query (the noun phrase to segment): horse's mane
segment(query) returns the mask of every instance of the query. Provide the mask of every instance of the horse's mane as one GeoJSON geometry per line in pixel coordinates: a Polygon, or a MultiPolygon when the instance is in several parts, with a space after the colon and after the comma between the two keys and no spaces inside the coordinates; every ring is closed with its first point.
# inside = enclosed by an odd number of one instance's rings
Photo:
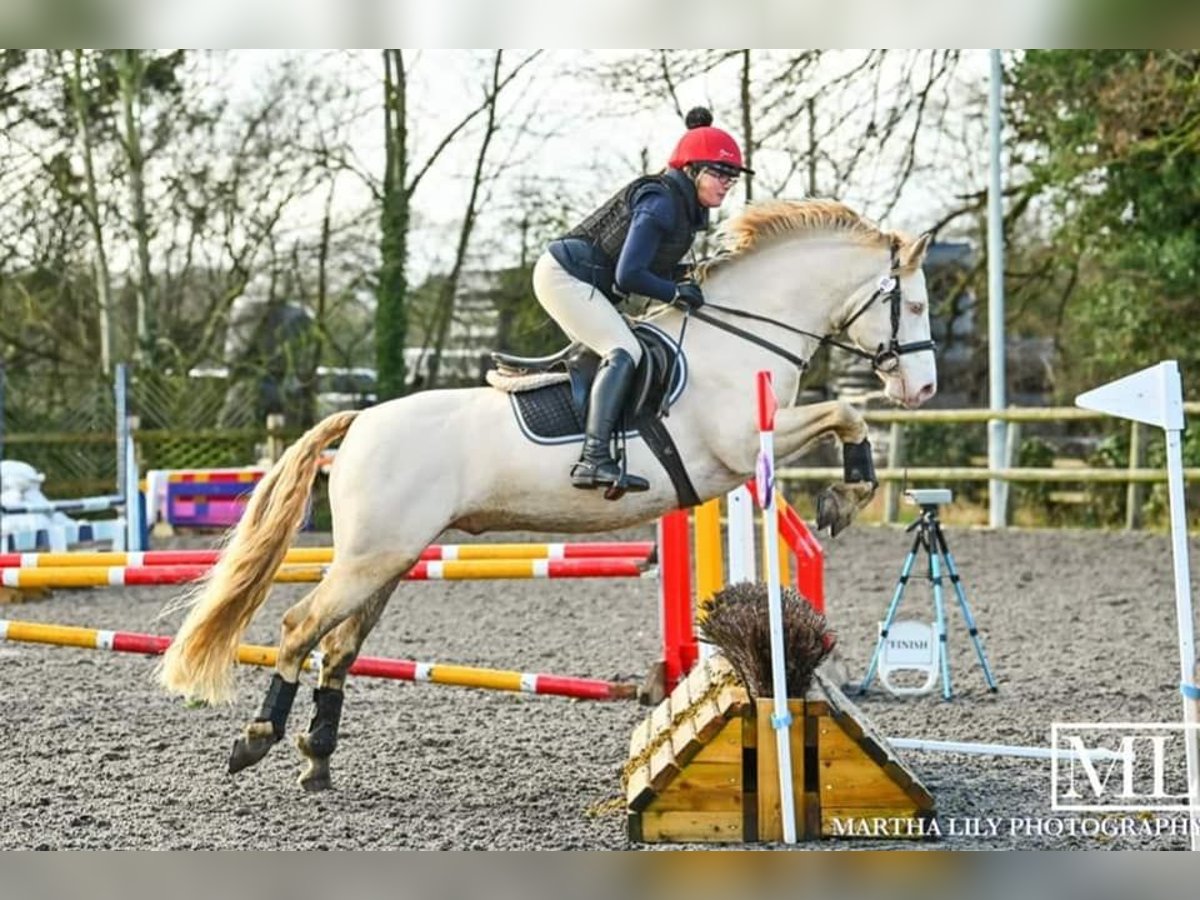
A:
{"type": "Polygon", "coordinates": [[[816,199],[799,201],[772,200],[756,203],[721,225],[716,234],[717,252],[697,266],[696,275],[701,281],[714,270],[749,253],[775,238],[786,235],[801,233],[834,232],[848,236],[854,242],[869,246],[887,247],[903,239],[898,235],[882,231],[879,227],[844,204],[833,200],[816,199]]]}

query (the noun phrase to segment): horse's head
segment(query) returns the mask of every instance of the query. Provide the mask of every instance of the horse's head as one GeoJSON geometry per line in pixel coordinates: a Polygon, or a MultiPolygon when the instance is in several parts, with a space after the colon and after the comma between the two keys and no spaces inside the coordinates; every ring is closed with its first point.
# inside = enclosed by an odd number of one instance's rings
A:
{"type": "Polygon", "coordinates": [[[915,240],[905,241],[895,237],[891,243],[887,268],[861,290],[856,292],[847,305],[848,314],[842,323],[846,336],[871,361],[873,369],[883,382],[887,396],[909,408],[918,407],[933,396],[937,389],[937,374],[930,328],[927,287],[921,266],[930,242],[930,235],[926,234],[915,240]]]}
{"type": "Polygon", "coordinates": [[[718,253],[699,268],[710,303],[708,309],[767,323],[760,331],[777,343],[780,327],[867,358],[884,383],[887,396],[911,408],[919,406],[936,394],[937,382],[929,319],[927,290],[921,266],[930,242],[929,234],[914,240],[886,232],[845,205],[831,200],[757,202],[721,226],[718,253]],[[751,297],[755,308],[743,312],[730,307],[751,297]]]}

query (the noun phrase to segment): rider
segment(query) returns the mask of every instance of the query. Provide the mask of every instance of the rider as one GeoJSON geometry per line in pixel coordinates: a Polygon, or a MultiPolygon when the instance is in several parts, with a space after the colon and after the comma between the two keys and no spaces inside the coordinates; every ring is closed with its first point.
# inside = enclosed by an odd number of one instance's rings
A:
{"type": "Polygon", "coordinates": [[[690,249],[696,232],[707,229],[709,210],[720,205],[745,168],[739,144],[727,132],[712,126],[712,112],[699,106],[686,115],[687,130],[677,144],[663,173],[634,179],[563,237],[551,242],[533,270],[533,287],[539,302],[570,338],[590,348],[602,358],[590,394],[582,454],[570,472],[573,485],[585,489],[616,486],[631,491],[648,490],[647,479],[627,474],[622,480],[620,464],[612,456],[611,439],[643,351],[616,306],[633,293],[693,311],[703,305],[702,291],[693,280],[674,281],[685,274],[680,262],[690,249]]]}

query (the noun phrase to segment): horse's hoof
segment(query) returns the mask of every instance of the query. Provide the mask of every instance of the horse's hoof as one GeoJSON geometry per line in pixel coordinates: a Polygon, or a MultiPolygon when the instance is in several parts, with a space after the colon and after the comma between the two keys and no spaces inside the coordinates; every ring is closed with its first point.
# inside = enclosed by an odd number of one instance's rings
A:
{"type": "Polygon", "coordinates": [[[819,493],[816,498],[816,530],[819,532],[828,528],[835,535],[834,529],[837,518],[836,511],[838,503],[833,495],[832,490],[827,488],[819,493]]]}
{"type": "Polygon", "coordinates": [[[332,785],[329,763],[329,757],[309,757],[307,766],[298,778],[298,783],[306,792],[315,793],[330,790],[332,785]]]}
{"type": "Polygon", "coordinates": [[[835,517],[829,527],[829,533],[831,538],[836,538],[850,524],[849,517],[835,517]]]}
{"type": "Polygon", "coordinates": [[[330,790],[333,787],[330,779],[327,775],[322,778],[308,778],[301,776],[298,782],[304,790],[309,793],[319,793],[330,790]]]}
{"type": "Polygon", "coordinates": [[[272,731],[265,735],[253,733],[252,726],[247,729],[245,734],[234,741],[229,758],[228,767],[229,774],[234,774],[260,761],[279,740],[272,731]]]}

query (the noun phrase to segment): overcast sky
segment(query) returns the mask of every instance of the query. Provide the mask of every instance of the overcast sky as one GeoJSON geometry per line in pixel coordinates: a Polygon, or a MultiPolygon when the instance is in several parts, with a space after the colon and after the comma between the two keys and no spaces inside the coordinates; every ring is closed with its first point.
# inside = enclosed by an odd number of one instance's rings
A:
{"type": "MultiPolygon", "coordinates": [[[[492,145],[493,162],[508,162],[480,222],[482,238],[518,216],[520,185],[543,176],[563,182],[564,192],[585,205],[597,204],[640,170],[643,150],[652,169],[662,166],[684,129],[672,105],[664,102],[650,109],[605,89],[594,76],[595,68],[621,52],[553,51],[538,61],[531,77],[506,95],[501,114],[511,126],[532,116],[531,126],[538,132],[515,147],[503,136],[492,145]]],[[[986,134],[979,112],[987,76],[987,50],[967,51],[952,88],[952,98],[963,107],[955,135],[924,133],[919,140],[919,172],[884,225],[909,231],[920,232],[945,211],[957,195],[981,188],[986,170],[986,134]]],[[[231,51],[225,77],[235,96],[250,100],[274,64],[301,52],[305,70],[360,88],[367,114],[354,130],[355,149],[367,169],[379,174],[383,167],[382,120],[378,102],[382,67],[379,51],[231,51]]],[[[420,162],[451,125],[478,102],[485,78],[484,53],[427,50],[410,52],[410,122],[413,157],[420,162]]],[[[415,196],[418,217],[413,263],[420,274],[440,267],[448,259],[465,204],[469,173],[478,145],[478,133],[468,133],[432,171],[415,196]]],[[[736,109],[736,82],[732,66],[678,85],[681,106],[711,105],[718,111],[736,109]]],[[[869,215],[879,216],[895,184],[890,159],[863,169],[843,199],[869,215]]],[[[754,162],[763,175],[758,191],[781,180],[787,161],[763,153],[754,162]]],[[[354,210],[368,201],[365,189],[351,178],[338,185],[339,207],[354,210]]],[[[315,197],[294,222],[294,228],[314,228],[321,211],[315,197]]],[[[859,57],[853,50],[831,58],[830,65],[846,64],[859,57]]],[[[735,212],[741,202],[741,193],[731,194],[723,213],[735,212]]],[[[795,179],[783,196],[802,196],[803,189],[795,179]]],[[[508,51],[505,62],[512,65],[528,51],[508,51]]],[[[716,122],[741,138],[737,121],[716,122]]],[[[850,145],[824,149],[834,155],[853,152],[850,145]]]]}

